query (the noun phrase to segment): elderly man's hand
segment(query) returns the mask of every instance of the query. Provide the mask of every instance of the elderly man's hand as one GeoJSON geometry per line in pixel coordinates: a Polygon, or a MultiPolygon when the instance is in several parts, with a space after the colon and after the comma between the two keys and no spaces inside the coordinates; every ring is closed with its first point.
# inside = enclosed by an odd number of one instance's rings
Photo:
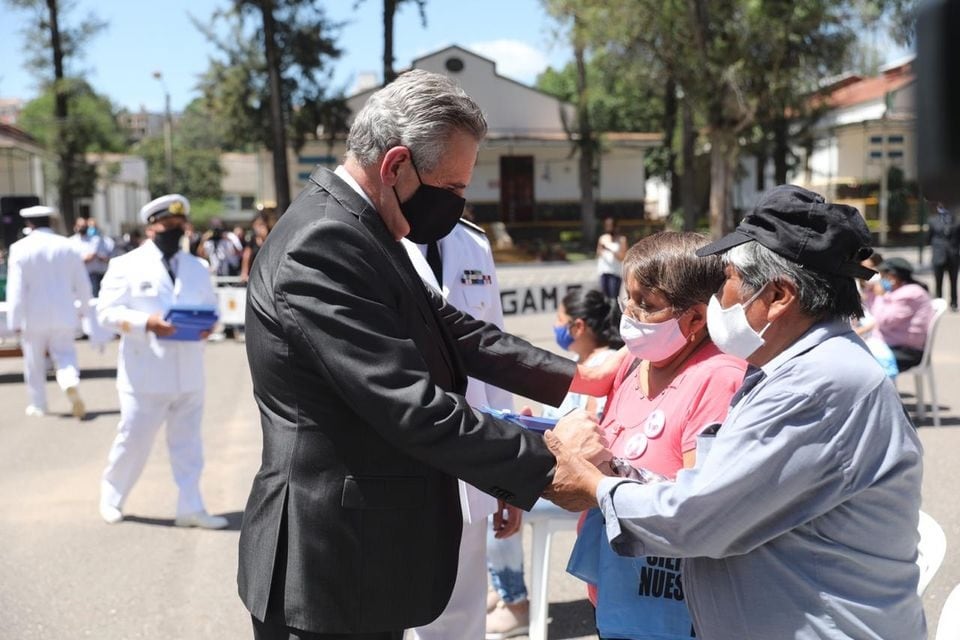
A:
{"type": "Polygon", "coordinates": [[[610,457],[595,420],[584,411],[576,411],[561,419],[554,429],[545,433],[545,442],[558,461],[552,484],[544,491],[544,496],[559,506],[572,511],[581,511],[596,505],[596,488],[603,475],[595,466],[610,457]]]}
{"type": "Polygon", "coordinates": [[[597,465],[612,457],[607,448],[595,418],[584,410],[578,409],[562,417],[551,432],[555,436],[562,442],[568,451],[597,465]]]}

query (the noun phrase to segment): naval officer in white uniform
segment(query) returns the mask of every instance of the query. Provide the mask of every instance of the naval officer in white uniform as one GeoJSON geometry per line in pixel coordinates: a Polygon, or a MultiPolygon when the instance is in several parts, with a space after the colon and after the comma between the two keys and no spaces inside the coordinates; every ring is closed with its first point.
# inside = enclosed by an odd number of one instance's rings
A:
{"type": "Polygon", "coordinates": [[[158,340],[176,330],[164,317],[173,305],[217,305],[206,262],[179,249],[189,211],[189,200],[175,193],[153,200],[141,209],[140,216],[152,238],[131,252],[112,259],[101,285],[97,308],[100,323],[121,334],[117,379],[121,417],[101,483],[100,514],[108,524],[121,521],[124,502],[144,468],[156,433],[164,423],[173,475],[179,490],[175,525],[218,529],[228,525],[226,518],[206,513],[199,486],[203,460],[201,425],[204,400],[204,375],[203,358],[205,341],[158,340]]]}
{"type": "Polygon", "coordinates": [[[80,319],[75,304],[79,301],[80,309],[87,310],[91,289],[84,265],[68,239],[53,232],[50,227],[50,218],[57,215],[57,210],[47,206],[35,206],[20,210],[20,214],[31,230],[27,236],[11,245],[8,265],[7,300],[9,304],[7,320],[9,330],[19,332],[24,362],[24,375],[30,402],[26,409],[27,416],[43,416],[47,410],[46,393],[46,352],[55,363],[57,383],[67,394],[74,417],[82,418],[85,414],[85,407],[78,393],[79,373],[74,342],[80,319]]]}
{"type": "MultiPolygon", "coordinates": [[[[438,618],[428,625],[407,631],[407,640],[446,640],[453,638],[468,640],[481,640],[485,637],[487,576],[486,569],[486,545],[488,516],[506,511],[509,515],[505,518],[499,516],[493,521],[499,535],[511,535],[519,530],[522,512],[459,480],[461,504],[464,519],[455,586],[447,606],[438,618]]],[[[450,304],[478,319],[503,327],[503,315],[498,284],[490,244],[483,229],[462,218],[452,232],[432,246],[415,244],[406,239],[401,240],[417,272],[427,285],[439,290],[450,304]]],[[[494,386],[469,377],[465,398],[473,408],[513,409],[512,395],[494,386]]]]}

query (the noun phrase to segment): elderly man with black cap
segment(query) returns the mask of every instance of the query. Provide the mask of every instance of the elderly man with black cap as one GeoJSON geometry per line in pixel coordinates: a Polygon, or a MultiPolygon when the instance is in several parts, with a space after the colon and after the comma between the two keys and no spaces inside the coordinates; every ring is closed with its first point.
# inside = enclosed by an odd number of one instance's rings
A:
{"type": "Polygon", "coordinates": [[[724,422],[706,428],[698,442],[697,467],[679,473],[675,481],[651,484],[603,476],[599,470],[566,451],[568,443],[549,433],[546,439],[559,460],[549,497],[568,508],[602,507],[609,543],[620,555],[658,555],[684,558],[684,589],[698,638],[740,640],[747,638],[844,639],[916,639],[926,637],[925,619],[918,594],[917,534],[922,468],[922,447],[891,382],[850,326],[850,319],[863,313],[854,278],[869,278],[873,273],[858,263],[868,255],[869,233],[859,213],[851,207],[827,203],[818,195],[790,184],[768,191],[733,233],[699,251],[699,255],[723,254],[727,279],[708,307],[708,330],[719,349],[746,359],[751,366],[724,422]]]}
{"type": "Polygon", "coordinates": [[[204,340],[159,339],[173,336],[177,328],[164,318],[173,306],[215,306],[217,301],[206,262],[179,249],[189,211],[189,201],[181,195],[173,194],[154,199],[139,212],[151,239],[130,252],[112,260],[102,282],[98,305],[99,322],[121,334],[117,379],[121,417],[101,483],[100,514],[111,525],[123,519],[123,504],[145,465],[157,430],[166,422],[167,441],[174,478],[179,490],[175,525],[216,529],[227,526],[227,519],[207,513],[198,487],[203,463],[201,424],[204,400],[204,340]]]}

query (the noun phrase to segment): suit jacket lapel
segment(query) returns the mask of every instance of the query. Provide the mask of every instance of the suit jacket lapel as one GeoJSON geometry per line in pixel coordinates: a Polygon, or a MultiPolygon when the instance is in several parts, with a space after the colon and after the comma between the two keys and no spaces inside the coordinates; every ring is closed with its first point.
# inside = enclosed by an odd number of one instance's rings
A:
{"type": "Polygon", "coordinates": [[[406,251],[396,239],[390,234],[378,212],[348,185],[327,168],[317,168],[311,176],[311,180],[330,194],[348,211],[357,215],[361,223],[373,236],[374,243],[394,266],[396,271],[407,288],[426,326],[437,328],[446,347],[440,350],[445,361],[457,386],[466,383],[462,365],[458,366],[460,360],[455,360],[452,341],[428,296],[425,285],[417,274],[406,251]]]}

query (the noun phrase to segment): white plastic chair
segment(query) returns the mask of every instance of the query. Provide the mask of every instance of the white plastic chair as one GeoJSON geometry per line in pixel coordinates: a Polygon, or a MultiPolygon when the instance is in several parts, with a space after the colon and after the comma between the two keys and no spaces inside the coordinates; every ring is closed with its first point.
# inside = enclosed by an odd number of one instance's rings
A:
{"type": "Polygon", "coordinates": [[[919,515],[918,531],[920,536],[918,547],[918,555],[917,564],[920,569],[920,575],[917,590],[918,595],[922,595],[941,565],[945,555],[946,547],[946,536],[940,525],[929,515],[920,510],[919,515]]]}
{"type": "Polygon", "coordinates": [[[949,594],[942,608],[936,632],[935,640],[960,640],[960,585],[956,585],[949,594]]]}
{"type": "Polygon", "coordinates": [[[548,584],[550,569],[549,561],[553,534],[563,530],[575,531],[580,514],[556,510],[539,514],[534,510],[524,515],[524,522],[530,525],[532,530],[531,565],[532,586],[530,597],[529,640],[546,640],[548,628],[548,584]]]}
{"type": "Polygon", "coordinates": [[[940,298],[935,298],[931,302],[934,312],[928,328],[927,336],[921,361],[918,365],[906,371],[905,374],[914,374],[915,392],[917,407],[917,423],[922,422],[925,417],[924,388],[924,376],[929,382],[934,427],[941,427],[938,400],[933,369],[931,358],[937,331],[940,321],[948,306],[947,300],[940,298]]]}

